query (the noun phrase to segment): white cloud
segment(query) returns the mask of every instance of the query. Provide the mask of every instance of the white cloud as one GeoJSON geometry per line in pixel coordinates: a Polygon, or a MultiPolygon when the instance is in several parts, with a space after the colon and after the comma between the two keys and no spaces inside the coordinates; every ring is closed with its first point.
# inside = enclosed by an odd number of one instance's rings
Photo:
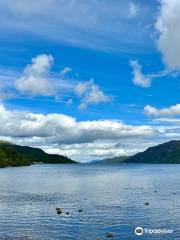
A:
{"type": "Polygon", "coordinates": [[[51,96],[56,94],[56,89],[52,82],[48,78],[49,71],[53,63],[53,57],[50,55],[42,54],[44,55],[39,55],[36,57],[32,59],[32,63],[26,66],[25,70],[24,71],[23,76],[16,80],[15,85],[16,89],[20,92],[24,94],[29,94],[35,96],[39,95],[44,96],[51,96]]]}
{"type": "Polygon", "coordinates": [[[180,36],[180,29],[178,25],[180,21],[180,1],[178,0],[161,0],[161,5],[159,13],[156,24],[156,28],[159,32],[160,34],[158,42],[158,47],[161,52],[162,52],[164,61],[167,66],[173,69],[179,69],[180,67],[180,46],[179,42],[180,36]]]}
{"type": "Polygon", "coordinates": [[[3,71],[3,74],[1,76],[1,68],[0,71],[0,100],[17,97],[21,95],[28,97],[34,97],[38,96],[49,97],[53,97],[58,100],[59,99],[65,103],[69,105],[73,102],[72,98],[77,97],[80,102],[79,107],[81,109],[85,109],[88,105],[93,104],[105,103],[110,101],[110,97],[106,95],[94,81],[94,79],[89,80],[84,82],[70,78],[65,75],[73,69],[66,67],[59,73],[51,71],[52,66],[54,61],[52,55],[42,54],[32,58],[31,63],[26,66],[22,74],[14,72],[10,72],[10,75],[9,75],[3,71]],[[66,100],[68,96],[71,100],[66,100]]]}
{"type": "Polygon", "coordinates": [[[128,7],[128,16],[129,18],[133,18],[137,15],[137,11],[138,11],[137,7],[133,2],[129,2],[128,7]]]}
{"type": "Polygon", "coordinates": [[[145,114],[149,115],[160,116],[171,116],[180,115],[180,104],[176,104],[176,105],[171,106],[168,108],[166,108],[158,109],[149,105],[146,105],[144,108],[144,110],[145,114]]]}
{"type": "Polygon", "coordinates": [[[0,139],[11,141],[17,144],[33,146],[34,147],[39,147],[49,152],[63,154],[81,161],[85,161],[100,158],[111,157],[113,156],[133,154],[139,151],[145,150],[148,147],[173,139],[178,139],[180,132],[180,125],[173,122],[166,125],[155,125],[154,123],[151,125],[129,125],[117,120],[110,120],[78,121],[74,118],[70,116],[61,114],[37,114],[29,112],[17,111],[13,111],[7,110],[1,103],[0,108],[0,125],[3,126],[0,130],[0,139]]]}
{"type": "Polygon", "coordinates": [[[97,85],[93,84],[91,88],[91,91],[88,92],[86,96],[85,94],[84,102],[88,104],[90,103],[94,103],[96,104],[102,102],[106,103],[107,102],[111,99],[103,93],[97,85]]]}
{"type": "Polygon", "coordinates": [[[133,80],[132,78],[134,84],[139,86],[142,87],[146,88],[151,87],[152,81],[155,79],[164,77],[168,76],[173,78],[177,78],[180,74],[180,72],[179,71],[168,68],[166,68],[163,70],[157,72],[147,73],[149,74],[144,74],[142,71],[142,67],[138,62],[137,60],[130,60],[129,63],[133,70],[132,72],[133,78],[133,80]]]}
{"type": "Polygon", "coordinates": [[[98,85],[94,84],[94,80],[92,78],[90,81],[82,82],[83,83],[78,83],[76,87],[75,88],[75,92],[77,96],[81,98],[81,103],[79,106],[80,109],[86,109],[89,104],[93,104],[106,103],[110,101],[110,97],[105,94],[99,87],[98,85]]]}
{"type": "Polygon", "coordinates": [[[155,25],[156,30],[159,32],[159,35],[157,43],[158,49],[161,51],[165,65],[166,65],[164,70],[155,73],[143,74],[142,70],[142,66],[139,64],[137,60],[133,61],[130,61],[130,64],[133,69],[133,82],[137,85],[143,87],[150,87],[151,83],[154,78],[160,78],[166,76],[175,77],[179,76],[180,71],[180,46],[179,42],[180,36],[180,28],[177,27],[177,23],[180,22],[180,0],[160,0],[160,8],[157,17],[155,25]]]}
{"type": "MultiPolygon", "coordinates": [[[[0,130],[0,139],[4,139],[12,141],[18,144],[28,145],[42,148],[48,151],[57,151],[58,149],[69,156],[71,155],[77,157],[83,155],[84,157],[88,151],[87,156],[91,157],[95,156],[99,157],[99,155],[103,156],[103,151],[105,156],[109,154],[117,155],[120,151],[125,153],[131,152],[129,148],[117,146],[114,146],[110,152],[109,148],[110,144],[115,144],[120,141],[124,144],[130,140],[134,139],[132,142],[136,139],[136,143],[139,141],[144,141],[158,135],[159,131],[150,126],[141,125],[139,126],[134,126],[125,124],[117,120],[107,120],[85,121],[78,121],[74,118],[63,114],[35,114],[30,112],[14,111],[7,110],[3,105],[0,105],[0,125],[3,126],[0,130]]],[[[131,145],[131,151],[133,148],[133,142],[131,145]]]]}
{"type": "Polygon", "coordinates": [[[161,122],[166,123],[177,125],[180,124],[180,119],[179,118],[175,118],[170,116],[171,117],[164,116],[166,117],[161,117],[153,119],[153,122],[158,123],[163,123],[161,122]]]}
{"type": "Polygon", "coordinates": [[[93,84],[93,79],[89,80],[91,81],[87,81],[79,83],[76,85],[74,90],[77,96],[81,97],[87,92],[91,89],[91,87],[93,84]]]}
{"type": "Polygon", "coordinates": [[[131,68],[132,66],[133,72],[132,70],[133,78],[133,82],[134,84],[139,86],[142,87],[147,88],[151,86],[151,81],[152,81],[151,77],[147,75],[147,76],[142,73],[142,67],[138,62],[137,60],[131,60],[130,63],[131,68]]]}
{"type": "Polygon", "coordinates": [[[134,24],[127,22],[127,8],[129,15],[134,16],[136,11],[133,2],[128,4],[129,1],[125,0],[118,1],[116,0],[109,1],[85,0],[38,0],[38,2],[35,0],[13,0],[13,5],[11,0],[0,0],[0,31],[6,30],[22,32],[24,31],[46,39],[65,43],[82,47],[104,50],[105,51],[127,51],[133,48],[134,50],[134,45],[142,46],[152,44],[144,39],[149,39],[149,34],[150,30],[146,27],[150,22],[152,18],[152,13],[154,10],[142,3],[141,4],[143,10],[138,16],[141,23],[141,28],[138,27],[138,24],[134,24]],[[131,38],[129,38],[129,32],[131,32],[131,38]]]}
{"type": "Polygon", "coordinates": [[[151,135],[155,133],[151,127],[145,126],[132,126],[124,124],[122,122],[115,120],[84,121],[79,122],[74,118],[61,114],[48,114],[48,115],[28,113],[29,112],[13,111],[8,111],[2,104],[0,107],[0,125],[4,127],[0,129],[0,135],[8,136],[23,137],[57,137],[57,141],[61,143],[65,143],[67,142],[71,143],[76,142],[91,142],[95,140],[102,139],[109,139],[125,137],[130,136],[146,136],[151,135]]]}
{"type": "Polygon", "coordinates": [[[105,94],[102,90],[100,90],[99,86],[98,86],[94,84],[91,86],[91,90],[85,94],[83,99],[81,100],[82,102],[80,106],[81,110],[82,109],[86,108],[89,104],[93,104],[106,103],[110,101],[110,97],[106,95],[105,94]]]}

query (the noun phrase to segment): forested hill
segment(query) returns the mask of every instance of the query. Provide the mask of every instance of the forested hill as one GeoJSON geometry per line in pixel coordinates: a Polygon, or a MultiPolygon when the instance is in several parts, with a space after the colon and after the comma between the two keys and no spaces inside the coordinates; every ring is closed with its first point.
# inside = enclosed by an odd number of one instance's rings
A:
{"type": "Polygon", "coordinates": [[[15,166],[20,166],[31,165],[31,164],[40,162],[43,163],[55,164],[58,163],[58,164],[65,163],[76,163],[76,162],[67,157],[61,155],[55,154],[49,154],[38,148],[34,148],[26,146],[22,146],[14,144],[12,144],[8,142],[0,141],[0,167],[15,166]]]}
{"type": "Polygon", "coordinates": [[[168,142],[152,147],[148,148],[146,151],[138,153],[135,155],[125,160],[124,163],[142,163],[155,164],[153,163],[162,164],[180,164],[180,140],[173,140],[168,142]]]}
{"type": "Polygon", "coordinates": [[[122,156],[101,160],[93,161],[90,163],[97,164],[104,164],[133,163],[153,164],[180,164],[180,140],[174,140],[155,146],[151,147],[146,150],[142,152],[140,152],[132,156],[122,156]]]}

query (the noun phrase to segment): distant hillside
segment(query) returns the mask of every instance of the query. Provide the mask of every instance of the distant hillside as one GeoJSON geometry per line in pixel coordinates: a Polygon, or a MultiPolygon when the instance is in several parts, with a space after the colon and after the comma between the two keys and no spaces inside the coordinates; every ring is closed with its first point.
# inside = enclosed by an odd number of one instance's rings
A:
{"type": "Polygon", "coordinates": [[[179,164],[180,162],[180,140],[173,140],[162,144],[160,144],[160,145],[148,148],[146,151],[142,152],[139,153],[131,157],[122,162],[127,163],[139,163],[158,164],[179,164]]]}
{"type": "Polygon", "coordinates": [[[48,154],[46,153],[42,150],[38,148],[34,148],[25,146],[23,146],[12,144],[8,142],[0,141],[0,167],[13,166],[19,166],[30,165],[33,163],[37,163],[37,162],[54,164],[59,163],[76,163],[76,162],[64,156],[59,155],[55,154],[48,154]]]}
{"type": "Polygon", "coordinates": [[[91,163],[96,164],[115,164],[122,163],[124,161],[129,157],[127,156],[121,156],[117,157],[109,158],[102,160],[96,160],[91,162],[91,163]]]}
{"type": "Polygon", "coordinates": [[[11,149],[12,150],[5,149],[7,148],[1,148],[0,146],[0,168],[10,166],[23,166],[30,165],[30,162],[21,156],[18,155],[15,151],[11,149]]]}

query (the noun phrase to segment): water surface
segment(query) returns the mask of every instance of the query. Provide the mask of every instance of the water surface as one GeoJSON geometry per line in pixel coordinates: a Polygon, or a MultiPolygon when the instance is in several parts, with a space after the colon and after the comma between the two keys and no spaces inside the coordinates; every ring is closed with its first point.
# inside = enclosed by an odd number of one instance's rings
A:
{"type": "Polygon", "coordinates": [[[107,232],[111,232],[115,235],[113,239],[123,240],[130,239],[180,239],[180,165],[145,165],[141,164],[117,165],[52,165],[40,164],[28,167],[10,168],[0,169],[0,239],[12,239],[63,240],[76,240],[80,239],[87,240],[101,240],[106,239],[107,232]],[[173,234],[165,235],[143,235],[143,237],[138,237],[133,233],[136,226],[147,228],[165,228],[174,229],[173,234]],[[57,207],[63,208],[63,215],[57,215],[55,209],[57,207]],[[144,205],[145,202],[150,202],[149,206],[144,205]],[[84,209],[80,214],[77,209],[84,209]],[[67,211],[71,214],[68,216],[64,213],[67,211]]]}

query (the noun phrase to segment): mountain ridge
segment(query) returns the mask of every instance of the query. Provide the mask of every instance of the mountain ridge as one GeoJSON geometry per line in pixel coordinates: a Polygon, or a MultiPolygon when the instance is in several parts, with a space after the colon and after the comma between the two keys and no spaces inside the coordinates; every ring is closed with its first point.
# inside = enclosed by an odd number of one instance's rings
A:
{"type": "Polygon", "coordinates": [[[140,152],[130,157],[124,161],[122,162],[125,163],[142,163],[161,164],[180,164],[180,140],[172,140],[167,142],[166,142],[149,148],[142,152],[140,152]]]}
{"type": "Polygon", "coordinates": [[[158,145],[147,148],[144,152],[140,152],[132,156],[121,156],[117,157],[109,158],[102,160],[93,161],[90,163],[97,164],[116,164],[135,163],[154,164],[180,164],[180,140],[172,140],[158,145]]]}
{"type": "Polygon", "coordinates": [[[39,148],[35,148],[27,146],[23,146],[3,141],[0,141],[0,167],[15,166],[25,166],[40,162],[43,163],[53,164],[72,163],[76,163],[76,162],[67,157],[61,155],[55,154],[49,154],[45,152],[41,149],[39,148]]]}
{"type": "Polygon", "coordinates": [[[89,162],[92,164],[119,164],[121,163],[128,158],[130,157],[128,156],[115,156],[117,157],[102,159],[104,160],[96,160],[89,162]]]}

